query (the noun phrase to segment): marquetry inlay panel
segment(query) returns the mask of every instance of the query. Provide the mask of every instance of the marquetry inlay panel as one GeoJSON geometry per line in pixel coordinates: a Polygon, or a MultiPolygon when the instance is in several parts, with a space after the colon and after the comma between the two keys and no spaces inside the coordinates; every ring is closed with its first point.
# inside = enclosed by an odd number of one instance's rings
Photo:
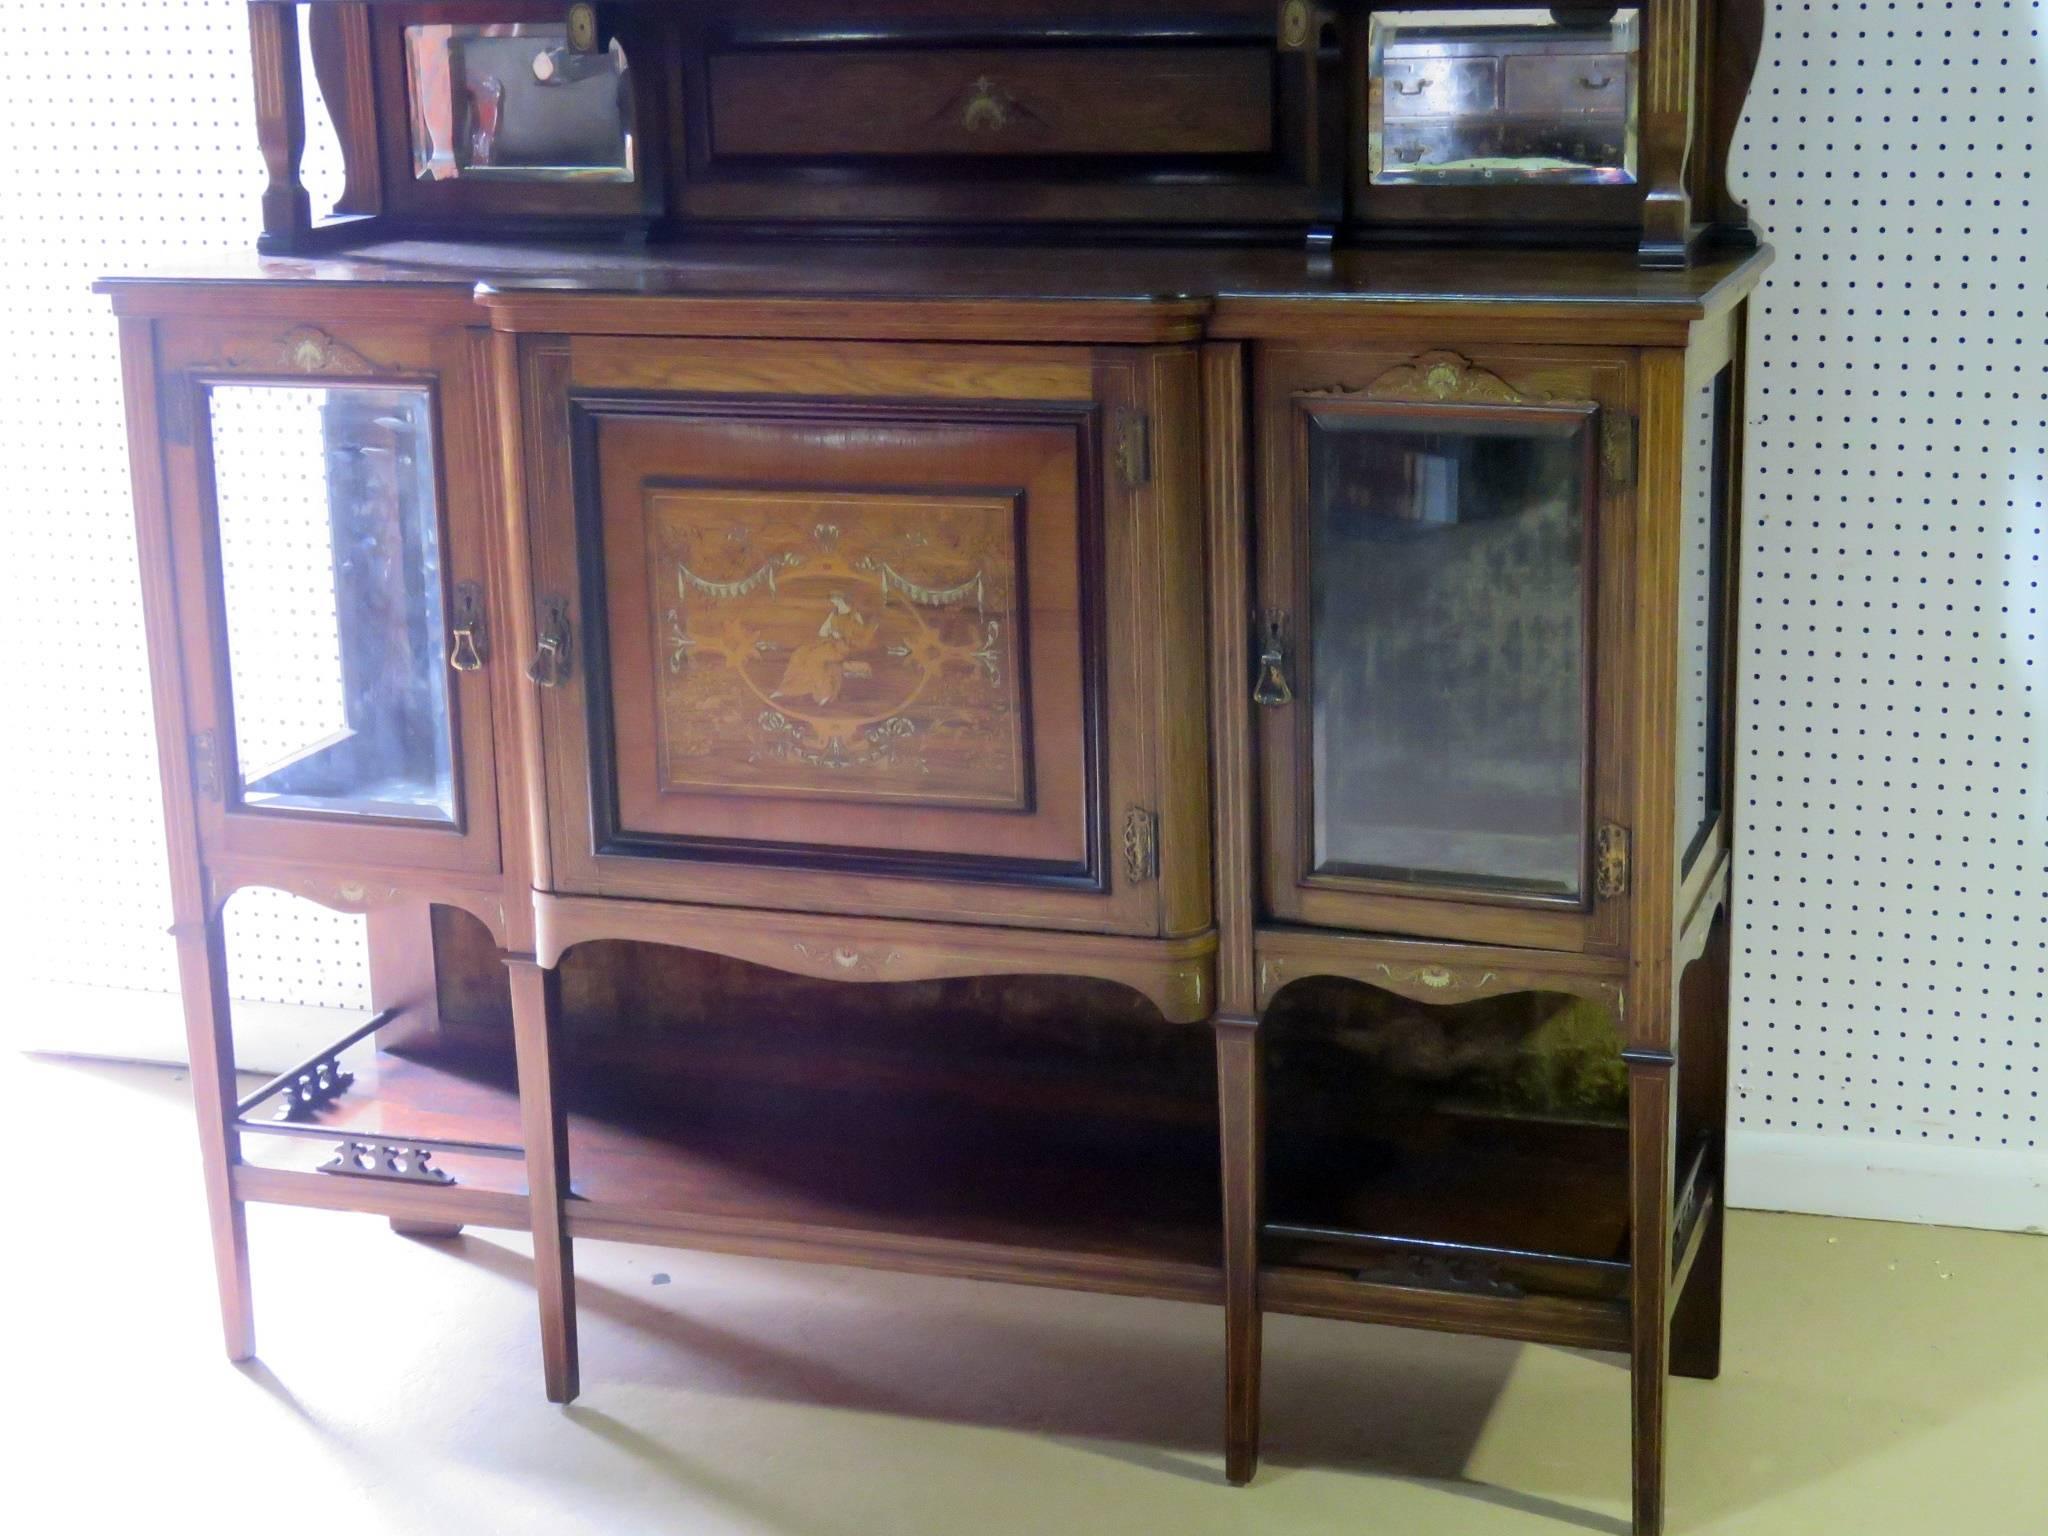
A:
{"type": "Polygon", "coordinates": [[[900,801],[1005,809],[1027,808],[1031,791],[1020,594],[1021,498],[1005,494],[830,493],[655,485],[644,491],[654,634],[658,776],[663,793],[730,793],[900,801]]]}

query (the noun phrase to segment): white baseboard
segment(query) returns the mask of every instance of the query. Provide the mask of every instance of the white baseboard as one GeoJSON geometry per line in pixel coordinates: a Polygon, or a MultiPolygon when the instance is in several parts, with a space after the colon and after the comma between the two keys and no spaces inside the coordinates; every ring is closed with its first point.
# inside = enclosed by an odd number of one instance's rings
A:
{"type": "Polygon", "coordinates": [[[2048,1233],[2048,1152],[1932,1144],[1875,1137],[1730,1130],[1729,1200],[1734,1207],[1988,1229],[2048,1233]]]}

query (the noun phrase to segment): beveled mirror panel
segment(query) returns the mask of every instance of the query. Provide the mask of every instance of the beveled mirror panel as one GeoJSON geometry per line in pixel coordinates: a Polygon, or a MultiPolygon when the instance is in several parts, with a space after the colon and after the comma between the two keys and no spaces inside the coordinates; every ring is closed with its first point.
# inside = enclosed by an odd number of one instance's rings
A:
{"type": "Polygon", "coordinates": [[[1640,12],[1630,7],[1444,7],[1374,12],[1368,26],[1367,91],[1369,178],[1373,185],[1628,184],[1637,180],[1640,12]]]}
{"type": "Polygon", "coordinates": [[[632,182],[635,174],[634,116],[626,55],[616,39],[605,49],[576,49],[562,22],[507,22],[487,24],[432,23],[408,26],[404,33],[413,171],[418,180],[472,180],[632,182]]]}
{"type": "Polygon", "coordinates": [[[206,388],[212,493],[233,717],[238,799],[247,808],[454,826],[458,818],[446,636],[432,395],[425,386],[216,384],[206,388]]]}
{"type": "Polygon", "coordinates": [[[1593,411],[1343,403],[1306,409],[1306,580],[1310,603],[1310,876],[1409,882],[1577,902],[1585,895],[1588,777],[1589,521],[1595,488],[1593,411]]]}

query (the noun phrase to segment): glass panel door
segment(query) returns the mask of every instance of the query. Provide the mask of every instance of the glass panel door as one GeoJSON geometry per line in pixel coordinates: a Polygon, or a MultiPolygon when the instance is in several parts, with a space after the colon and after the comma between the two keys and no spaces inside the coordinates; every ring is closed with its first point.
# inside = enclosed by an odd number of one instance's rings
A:
{"type": "Polygon", "coordinates": [[[1307,658],[1310,809],[1308,878],[1401,883],[1579,904],[1585,896],[1588,774],[1590,523],[1595,500],[1594,410],[1366,405],[1337,405],[1307,412],[1305,561],[1310,651],[1307,658]]]}
{"type": "Polygon", "coordinates": [[[234,797],[245,809],[450,827],[459,822],[445,620],[432,394],[425,385],[278,385],[216,382],[206,389],[212,487],[233,721],[234,797]]]}

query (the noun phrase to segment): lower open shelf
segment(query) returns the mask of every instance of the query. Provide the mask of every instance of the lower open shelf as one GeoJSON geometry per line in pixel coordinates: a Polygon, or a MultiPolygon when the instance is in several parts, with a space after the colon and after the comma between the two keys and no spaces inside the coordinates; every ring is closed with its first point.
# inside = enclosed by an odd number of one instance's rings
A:
{"type": "MultiPolygon", "coordinates": [[[[923,1092],[710,1077],[694,1081],[594,1064],[568,1076],[572,1235],[1188,1300],[1221,1299],[1219,1153],[1215,1124],[1194,1106],[1164,1105],[1152,1116],[1059,1106],[1043,1092],[1007,1106],[923,1092]]],[[[1268,1232],[1262,1283],[1265,1310],[1413,1324],[1609,1348],[1625,1346],[1625,1208],[1603,1127],[1451,1118],[1429,1133],[1298,1142],[1273,1165],[1268,1209],[1279,1223],[1392,1236],[1396,1244],[1357,1248],[1268,1232]],[[1587,1275],[1542,1264],[1501,1265],[1451,1253],[1487,1243],[1559,1252],[1610,1266],[1587,1275]]],[[[325,1139],[247,1136],[237,1186],[244,1197],[480,1225],[525,1227],[524,1168],[518,1160],[435,1153],[454,1184],[438,1187],[317,1172],[340,1140],[518,1142],[520,1117],[511,1059],[502,1050],[450,1049],[399,1057],[364,1043],[343,1054],[356,1082],[313,1118],[325,1139]]]]}

